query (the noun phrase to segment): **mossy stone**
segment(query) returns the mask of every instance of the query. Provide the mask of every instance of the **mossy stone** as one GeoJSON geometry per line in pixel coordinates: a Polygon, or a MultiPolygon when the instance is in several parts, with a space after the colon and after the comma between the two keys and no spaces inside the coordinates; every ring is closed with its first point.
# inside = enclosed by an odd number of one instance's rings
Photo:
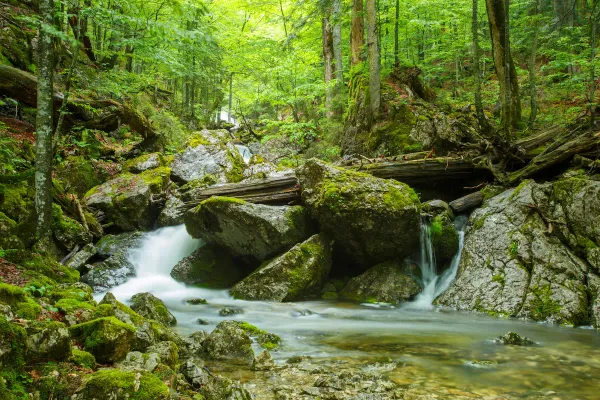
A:
{"type": "Polygon", "coordinates": [[[135,338],[135,328],[118,320],[113,317],[104,317],[80,324],[75,325],[69,328],[71,335],[83,345],[84,349],[94,355],[99,362],[104,363],[113,363],[119,361],[124,358],[131,349],[135,338]]]}

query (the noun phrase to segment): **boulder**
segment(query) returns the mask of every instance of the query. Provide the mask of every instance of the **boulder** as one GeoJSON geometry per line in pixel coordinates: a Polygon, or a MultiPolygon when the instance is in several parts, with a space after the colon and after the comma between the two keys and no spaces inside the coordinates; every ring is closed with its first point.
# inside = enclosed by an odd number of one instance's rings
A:
{"type": "Polygon", "coordinates": [[[95,315],[98,317],[106,317],[113,316],[120,321],[126,324],[138,327],[142,325],[144,321],[143,317],[124,304],[118,301],[111,292],[105,294],[105,295],[98,305],[95,311],[95,315]]]}
{"type": "Polygon", "coordinates": [[[17,222],[11,219],[2,212],[0,212],[0,249],[23,249],[24,245],[22,241],[19,237],[15,235],[15,231],[17,227],[17,222]]]}
{"type": "Polygon", "coordinates": [[[340,293],[340,297],[348,300],[373,303],[379,302],[388,303],[397,303],[409,301],[415,297],[421,290],[421,288],[408,268],[397,262],[385,262],[369,269],[361,275],[350,280],[340,293]]]}
{"type": "Polygon", "coordinates": [[[178,345],[171,341],[163,341],[146,349],[146,353],[151,354],[156,354],[160,357],[160,362],[172,368],[175,368],[179,361],[179,357],[178,354],[179,350],[178,345]]]}
{"type": "Polygon", "coordinates": [[[96,247],[91,243],[89,243],[83,247],[83,248],[67,261],[65,265],[69,267],[77,270],[80,272],[87,272],[86,266],[88,262],[96,255],[97,251],[96,247]]]}
{"type": "Polygon", "coordinates": [[[275,363],[272,357],[268,351],[265,350],[255,358],[253,365],[253,369],[257,371],[266,371],[275,368],[275,363]]]}
{"type": "Polygon", "coordinates": [[[282,302],[303,300],[311,296],[315,296],[319,294],[331,268],[331,241],[324,234],[315,235],[304,242],[295,246],[283,255],[265,263],[258,269],[233,287],[230,292],[233,297],[246,300],[269,300],[282,302]]]}
{"type": "Polygon", "coordinates": [[[186,148],[182,152],[175,154],[174,159],[170,166],[172,179],[177,182],[184,183],[202,179],[209,174],[217,183],[236,182],[243,180],[243,171],[245,167],[244,160],[235,146],[229,140],[227,131],[205,131],[194,133],[186,145],[186,148]]]}
{"type": "Polygon", "coordinates": [[[430,227],[431,241],[438,266],[447,267],[457,253],[459,248],[459,235],[451,218],[448,213],[442,213],[433,217],[430,222],[430,227]]]}
{"type": "Polygon", "coordinates": [[[96,245],[98,258],[106,259],[112,256],[125,253],[130,249],[139,246],[143,240],[144,234],[140,232],[128,232],[114,235],[112,234],[105,235],[96,245]]]}
{"type": "Polygon", "coordinates": [[[175,226],[180,225],[184,223],[184,216],[185,212],[182,207],[185,204],[182,200],[175,196],[170,196],[165,205],[158,218],[158,224],[160,227],[175,226]]]}
{"type": "Polygon", "coordinates": [[[208,373],[203,370],[190,360],[189,360],[181,365],[180,370],[187,382],[195,388],[199,388],[208,385],[211,378],[208,373]]]}
{"type": "Polygon", "coordinates": [[[202,346],[204,342],[209,335],[206,331],[198,331],[194,333],[183,339],[189,351],[192,355],[201,356],[203,350],[202,346]]]}
{"type": "Polygon", "coordinates": [[[494,339],[494,343],[498,344],[518,346],[531,346],[537,344],[527,337],[523,337],[516,333],[512,332],[508,332],[507,334],[497,337],[499,338],[494,339]]]}
{"type": "Polygon", "coordinates": [[[576,177],[545,184],[525,181],[517,188],[509,190],[489,200],[471,216],[466,233],[464,250],[455,283],[436,301],[440,304],[464,310],[474,310],[497,314],[568,324],[589,324],[593,308],[590,300],[598,295],[596,256],[600,242],[600,182],[576,177]]]}
{"type": "Polygon", "coordinates": [[[63,323],[52,321],[48,322],[36,322],[27,327],[28,336],[26,341],[27,357],[32,360],[39,361],[66,361],[71,355],[71,343],[69,331],[63,323]]]}
{"type": "Polygon", "coordinates": [[[165,305],[161,300],[150,293],[140,293],[135,295],[131,298],[132,304],[131,309],[146,318],[155,320],[167,325],[176,325],[178,320],[171,314],[165,305]]]}
{"type": "Polygon", "coordinates": [[[102,211],[106,216],[107,220],[123,231],[148,230],[153,229],[157,218],[164,202],[164,193],[169,183],[170,168],[162,167],[152,170],[148,170],[138,175],[128,173],[124,173],[109,181],[88,191],[84,199],[88,206],[102,211]]]}
{"type": "Polygon", "coordinates": [[[203,348],[205,356],[210,359],[228,362],[234,364],[252,366],[254,359],[254,352],[252,348],[252,344],[249,335],[234,321],[223,321],[217,326],[203,342],[203,348]]]}
{"type": "Polygon", "coordinates": [[[175,280],[190,285],[216,289],[226,289],[238,282],[245,276],[243,269],[238,266],[224,249],[214,245],[208,244],[197,250],[189,256],[180,261],[171,271],[171,275],[175,280]]]}
{"type": "Polygon", "coordinates": [[[314,217],[319,221],[322,231],[334,238],[339,249],[345,253],[350,260],[365,268],[392,259],[402,259],[415,251],[419,246],[420,223],[420,201],[415,192],[407,185],[391,180],[379,179],[367,174],[334,167],[318,160],[312,159],[296,171],[302,190],[302,197],[314,217]]]}
{"type": "Polygon", "coordinates": [[[137,351],[133,351],[128,353],[123,361],[118,363],[119,370],[124,371],[144,371],[153,372],[161,362],[161,358],[157,353],[145,354],[137,351]]]}
{"type": "Polygon", "coordinates": [[[85,323],[75,325],[69,328],[72,337],[78,341],[83,347],[87,351],[94,355],[97,361],[101,363],[113,363],[122,360],[127,354],[132,349],[135,337],[135,328],[112,317],[99,318],[85,323]]]}
{"type": "Polygon", "coordinates": [[[222,197],[213,197],[203,202],[185,215],[185,226],[192,237],[204,239],[208,243],[215,244],[228,250],[231,255],[261,261],[265,260],[287,250],[293,246],[309,237],[312,229],[308,214],[304,208],[299,206],[269,206],[248,203],[238,199],[222,197]]]}
{"type": "Polygon", "coordinates": [[[166,163],[162,154],[158,153],[152,153],[143,155],[136,158],[128,161],[123,164],[123,170],[131,173],[138,174],[148,170],[154,169],[166,166],[166,163]]]}
{"type": "Polygon", "coordinates": [[[83,386],[72,396],[71,400],[103,400],[107,399],[116,400],[126,400],[130,399],[141,400],[167,400],[171,399],[168,386],[153,374],[136,372],[105,369],[95,373],[88,378],[83,386]]]}

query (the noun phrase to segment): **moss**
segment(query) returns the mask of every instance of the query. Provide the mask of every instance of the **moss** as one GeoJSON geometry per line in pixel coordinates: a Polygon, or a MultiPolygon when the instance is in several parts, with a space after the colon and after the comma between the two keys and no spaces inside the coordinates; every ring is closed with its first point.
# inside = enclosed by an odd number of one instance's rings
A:
{"type": "Polygon", "coordinates": [[[508,255],[514,258],[515,257],[518,255],[519,245],[518,241],[512,240],[509,246],[508,251],[508,255]]]}
{"type": "Polygon", "coordinates": [[[23,383],[23,377],[27,375],[22,371],[25,364],[25,344],[27,335],[24,329],[7,321],[6,317],[0,316],[0,343],[2,350],[0,357],[0,365],[3,365],[0,369],[0,398],[5,399],[10,399],[9,395],[19,399],[25,399],[27,395],[23,383]]]}
{"type": "Polygon", "coordinates": [[[200,179],[193,180],[182,186],[178,189],[183,193],[187,192],[193,189],[202,189],[213,185],[218,183],[218,179],[215,175],[211,174],[206,174],[200,179]]]}
{"type": "Polygon", "coordinates": [[[436,215],[431,223],[431,234],[432,242],[437,257],[441,260],[447,260],[452,259],[458,250],[459,242],[459,236],[452,222],[448,216],[444,214],[436,215]]]}
{"type": "Polygon", "coordinates": [[[49,256],[34,255],[22,263],[25,268],[39,273],[48,277],[59,283],[71,283],[78,282],[80,278],[80,275],[78,271],[61,264],[49,256]]]}
{"type": "Polygon", "coordinates": [[[55,303],[54,307],[67,314],[71,314],[76,312],[85,310],[87,311],[91,311],[95,309],[95,304],[89,302],[85,302],[73,299],[62,299],[55,303]]]}
{"type": "Polygon", "coordinates": [[[152,153],[150,154],[145,154],[131,160],[129,160],[123,164],[123,170],[128,172],[135,173],[139,172],[136,167],[140,164],[146,163],[152,157],[158,157],[158,167],[162,167],[167,166],[164,157],[159,153],[152,153]]]}
{"type": "Polygon", "coordinates": [[[144,322],[144,318],[129,307],[124,304],[120,302],[115,300],[114,304],[110,304],[106,303],[98,305],[94,311],[94,318],[112,317],[116,315],[116,312],[120,312],[127,315],[129,319],[135,326],[139,326],[144,322]]]}
{"type": "Polygon", "coordinates": [[[117,361],[113,358],[123,356],[130,350],[130,342],[135,334],[135,328],[118,320],[114,317],[104,317],[70,327],[69,330],[74,338],[80,340],[85,350],[95,355],[98,360],[102,362],[111,361],[117,361]]]}
{"type": "Polygon", "coordinates": [[[119,393],[118,398],[127,398],[130,400],[166,400],[170,398],[168,387],[157,377],[148,373],[144,373],[138,379],[137,372],[128,372],[116,370],[101,370],[92,375],[85,385],[80,394],[84,398],[108,398],[111,393],[113,395],[119,393]]]}
{"type": "Polygon", "coordinates": [[[243,200],[236,198],[220,196],[216,196],[208,199],[202,202],[199,207],[201,207],[204,205],[223,203],[245,204],[247,204],[247,202],[243,200]]]}
{"type": "Polygon", "coordinates": [[[505,284],[505,276],[502,274],[497,274],[492,277],[492,282],[494,282],[499,283],[503,288],[505,284]]]}
{"type": "Polygon", "coordinates": [[[541,287],[536,285],[530,288],[530,296],[534,297],[530,300],[531,308],[531,318],[538,321],[544,321],[551,317],[555,317],[559,315],[562,308],[561,304],[557,301],[551,298],[552,292],[549,284],[541,287]]]}
{"type": "Polygon", "coordinates": [[[63,211],[59,205],[53,203],[52,208],[52,231],[57,241],[69,250],[78,244],[84,244],[92,239],[80,223],[65,215],[64,215],[63,211]]]}
{"type": "Polygon", "coordinates": [[[486,201],[500,194],[504,191],[504,188],[500,186],[492,185],[488,185],[480,191],[483,195],[484,199],[484,201],[486,201]]]}
{"type": "Polygon", "coordinates": [[[194,132],[188,140],[186,144],[186,147],[197,147],[201,145],[211,145],[210,141],[201,133],[199,132],[194,132]]]}
{"type": "Polygon", "coordinates": [[[232,151],[228,151],[226,155],[231,164],[231,169],[225,170],[225,177],[229,183],[234,183],[241,182],[244,178],[244,174],[245,164],[239,153],[232,154],[232,151]]]}
{"type": "Polygon", "coordinates": [[[94,167],[88,158],[81,156],[69,156],[56,167],[56,175],[58,180],[63,184],[65,191],[76,194],[80,197],[84,196],[87,191],[96,186],[102,183],[99,172],[94,167]]]}
{"type": "Polygon", "coordinates": [[[33,320],[37,319],[41,312],[42,311],[41,306],[28,296],[22,288],[0,282],[0,302],[10,305],[15,315],[21,318],[33,320]]]}
{"type": "Polygon", "coordinates": [[[339,297],[337,293],[338,292],[326,292],[320,297],[324,300],[337,300],[339,297]]]}
{"type": "Polygon", "coordinates": [[[485,223],[486,220],[488,216],[488,214],[486,214],[481,217],[477,219],[473,222],[473,230],[476,230],[474,231],[481,229],[485,223]]]}
{"type": "Polygon", "coordinates": [[[33,209],[33,187],[25,182],[17,185],[6,185],[0,184],[0,211],[4,212],[8,217],[18,222],[24,221],[28,215],[33,209]]]}
{"type": "Polygon", "coordinates": [[[73,349],[72,354],[70,361],[74,364],[86,368],[91,369],[95,369],[97,364],[95,357],[91,353],[77,349],[73,349]]]}
{"type": "Polygon", "coordinates": [[[519,195],[523,188],[524,188],[528,185],[534,181],[528,179],[521,182],[514,190],[509,199],[511,200],[515,198],[519,195]]]}
{"type": "Polygon", "coordinates": [[[281,342],[281,338],[278,335],[266,332],[251,324],[246,322],[236,322],[236,324],[250,336],[255,337],[257,341],[261,347],[267,350],[273,350],[279,347],[281,342]]]}

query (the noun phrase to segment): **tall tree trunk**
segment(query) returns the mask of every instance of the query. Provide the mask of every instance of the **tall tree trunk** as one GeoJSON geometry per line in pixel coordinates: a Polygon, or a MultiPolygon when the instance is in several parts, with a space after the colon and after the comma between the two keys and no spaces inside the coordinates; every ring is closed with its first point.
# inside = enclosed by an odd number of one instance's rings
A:
{"type": "Polygon", "coordinates": [[[508,12],[510,0],[486,0],[486,5],[491,37],[493,54],[495,69],[498,79],[500,88],[500,98],[502,109],[502,124],[505,128],[507,139],[511,128],[516,128],[520,122],[521,118],[521,106],[519,94],[519,86],[515,67],[510,48],[509,23],[508,12]]]}
{"type": "MultiPolygon", "coordinates": [[[[333,25],[332,34],[333,46],[334,68],[335,77],[337,81],[335,97],[339,99],[343,91],[344,83],[343,52],[342,54],[342,31],[341,24],[342,20],[341,7],[341,0],[333,0],[332,11],[332,21],[333,25]]],[[[336,112],[341,113],[338,106],[336,112]]]]}
{"type": "Polygon", "coordinates": [[[322,17],[322,36],[324,64],[324,81],[326,85],[326,94],[325,98],[326,114],[328,119],[332,118],[334,114],[333,105],[333,100],[335,92],[331,82],[334,78],[334,59],[333,38],[331,26],[327,17],[322,17]]]}
{"type": "Polygon", "coordinates": [[[480,63],[481,59],[481,50],[479,44],[479,21],[478,10],[479,4],[478,0],[473,0],[472,21],[473,58],[473,71],[475,79],[475,102],[476,114],[481,130],[486,133],[489,131],[489,124],[485,115],[482,99],[482,88],[480,63]]]}
{"type": "Polygon", "coordinates": [[[352,5],[351,47],[351,59],[352,65],[358,65],[362,60],[362,51],[364,44],[364,13],[363,0],[353,0],[352,5]]]}
{"type": "Polygon", "coordinates": [[[590,61],[590,91],[589,98],[591,121],[590,128],[595,130],[596,111],[595,96],[596,86],[595,82],[596,78],[595,70],[597,35],[597,30],[598,20],[600,16],[599,4],[600,0],[594,0],[593,7],[591,14],[591,37],[590,44],[591,48],[590,61]]]}
{"type": "Polygon", "coordinates": [[[394,27],[395,27],[394,34],[394,66],[398,68],[400,63],[399,58],[399,20],[400,4],[400,0],[396,0],[395,18],[395,22],[394,27]]]}
{"type": "Polygon", "coordinates": [[[377,29],[377,19],[376,0],[367,0],[366,14],[367,28],[367,39],[369,58],[369,85],[370,107],[374,117],[378,115],[380,107],[381,93],[380,70],[380,62],[379,43],[377,29]]]}
{"type": "Polygon", "coordinates": [[[53,73],[54,63],[53,38],[49,28],[53,25],[54,17],[54,9],[53,0],[40,0],[39,6],[41,21],[39,28],[38,53],[38,81],[36,135],[36,142],[35,203],[37,216],[36,235],[41,248],[47,248],[51,241],[52,203],[51,189],[52,185],[52,172],[53,150],[52,146],[53,124],[53,73]]]}
{"type": "Polygon", "coordinates": [[[529,68],[530,92],[530,105],[531,111],[529,119],[529,125],[532,126],[535,124],[537,117],[537,95],[536,72],[537,47],[539,24],[539,0],[534,0],[534,6],[533,11],[534,23],[532,39],[530,63],[529,68]]]}

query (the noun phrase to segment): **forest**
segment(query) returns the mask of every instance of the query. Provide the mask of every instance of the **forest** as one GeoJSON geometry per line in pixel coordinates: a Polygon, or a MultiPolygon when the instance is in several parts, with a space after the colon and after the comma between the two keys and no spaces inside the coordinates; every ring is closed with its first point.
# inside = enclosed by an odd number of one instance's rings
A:
{"type": "Polygon", "coordinates": [[[264,400],[598,399],[600,369],[600,0],[0,0],[0,400],[264,400]]]}

